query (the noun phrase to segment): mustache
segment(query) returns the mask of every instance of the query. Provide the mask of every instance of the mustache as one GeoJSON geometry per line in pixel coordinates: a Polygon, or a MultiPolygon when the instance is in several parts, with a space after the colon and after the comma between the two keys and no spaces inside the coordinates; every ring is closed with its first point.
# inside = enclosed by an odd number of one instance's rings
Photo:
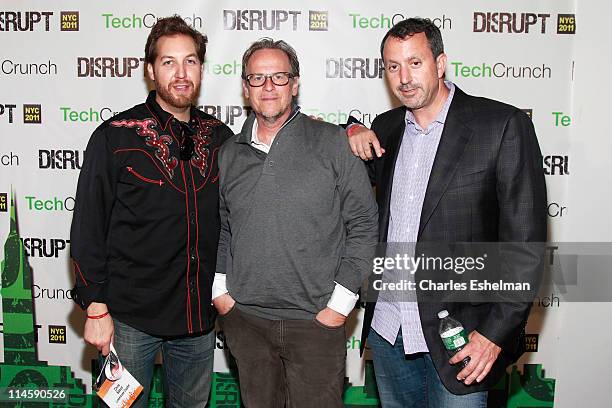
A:
{"type": "Polygon", "coordinates": [[[399,86],[396,88],[400,91],[409,91],[417,89],[421,88],[420,87],[419,85],[415,85],[403,84],[399,86]]]}

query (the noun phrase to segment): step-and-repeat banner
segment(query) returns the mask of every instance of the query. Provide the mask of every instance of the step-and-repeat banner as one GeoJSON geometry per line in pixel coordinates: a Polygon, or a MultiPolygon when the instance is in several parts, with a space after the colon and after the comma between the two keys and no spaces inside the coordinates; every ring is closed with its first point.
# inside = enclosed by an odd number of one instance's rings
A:
{"type": "MultiPolygon", "coordinates": [[[[598,217],[585,211],[574,212],[571,203],[584,210],[588,197],[570,188],[573,173],[589,163],[589,150],[598,151],[598,144],[574,144],[576,121],[584,99],[592,97],[576,90],[578,66],[591,63],[598,56],[577,49],[591,40],[579,36],[583,27],[576,0],[463,1],[359,1],[355,0],[295,2],[275,0],[247,1],[150,1],[146,2],[10,1],[0,4],[0,233],[2,268],[3,323],[1,340],[0,387],[28,382],[67,389],[66,406],[98,405],[92,394],[92,373],[97,368],[96,352],[82,341],[84,313],[73,304],[69,293],[74,277],[69,256],[69,234],[76,184],[90,134],[102,122],[145,99],[148,85],[144,74],[143,49],[150,28],[159,17],[177,14],[209,38],[199,108],[227,123],[235,131],[239,131],[250,110],[241,94],[241,55],[251,42],[262,37],[282,38],[297,50],[301,66],[299,103],[303,112],[333,123],[344,123],[351,114],[368,126],[377,115],[397,105],[385,83],[379,48],[381,38],[394,23],[411,16],[429,17],[441,30],[448,58],[447,77],[469,93],[504,101],[525,110],[534,122],[542,151],[542,166],[547,176],[550,241],[573,239],[568,225],[581,230],[585,241],[596,222],[582,224],[580,217],[598,217]],[[32,280],[32,293],[22,290],[17,283],[32,280]],[[31,326],[31,336],[16,335],[31,326]],[[11,191],[16,204],[11,217],[11,191]]],[[[490,394],[490,407],[570,407],[558,395],[588,388],[590,372],[581,377],[561,363],[569,351],[561,347],[565,334],[574,330],[571,307],[552,289],[537,297],[527,328],[527,352],[490,394]]],[[[379,407],[370,359],[358,357],[362,310],[358,308],[348,322],[346,407],[379,407]]],[[[217,332],[214,380],[211,407],[239,407],[239,391],[229,369],[223,332],[217,332]]],[[[152,405],[161,406],[162,387],[158,369],[152,393],[152,405]]],[[[608,406],[607,401],[597,401],[587,406],[608,406]]],[[[588,308],[579,314],[588,319],[588,308]]]]}

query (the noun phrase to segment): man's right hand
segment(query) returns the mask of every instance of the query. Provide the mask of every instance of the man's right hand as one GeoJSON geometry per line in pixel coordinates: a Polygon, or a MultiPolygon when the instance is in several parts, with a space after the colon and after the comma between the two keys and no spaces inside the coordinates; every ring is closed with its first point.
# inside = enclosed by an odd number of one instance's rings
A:
{"type": "MultiPolygon", "coordinates": [[[[108,355],[110,348],[110,344],[113,339],[114,331],[114,326],[112,318],[108,313],[106,316],[96,319],[87,318],[85,323],[84,334],[84,341],[96,347],[102,354],[104,356],[108,355]]],[[[107,304],[91,302],[86,311],[88,316],[98,316],[108,312],[107,304]]]]}
{"type": "Polygon", "coordinates": [[[359,157],[363,160],[369,160],[373,159],[372,149],[373,147],[376,157],[380,157],[385,153],[385,149],[381,147],[378,138],[374,132],[366,127],[361,125],[353,125],[347,133],[350,147],[354,155],[359,157]]]}
{"type": "Polygon", "coordinates": [[[213,306],[217,309],[218,313],[222,316],[228,313],[234,306],[236,302],[228,293],[216,297],[213,301],[213,306]]]}

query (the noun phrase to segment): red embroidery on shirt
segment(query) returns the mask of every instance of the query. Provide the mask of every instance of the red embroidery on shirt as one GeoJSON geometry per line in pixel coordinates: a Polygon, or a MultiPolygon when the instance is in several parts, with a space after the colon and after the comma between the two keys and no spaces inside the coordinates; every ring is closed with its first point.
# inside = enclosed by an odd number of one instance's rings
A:
{"type": "Polygon", "coordinates": [[[148,146],[155,148],[155,155],[162,163],[164,168],[172,178],[174,174],[174,170],[178,164],[178,160],[175,156],[170,156],[170,151],[168,145],[172,143],[172,138],[168,135],[159,135],[155,130],[151,129],[152,126],[156,126],[157,122],[153,119],[147,118],[149,119],[138,120],[132,119],[116,121],[111,122],[111,126],[118,127],[136,128],[136,131],[139,136],[145,137],[145,141],[148,146]]]}

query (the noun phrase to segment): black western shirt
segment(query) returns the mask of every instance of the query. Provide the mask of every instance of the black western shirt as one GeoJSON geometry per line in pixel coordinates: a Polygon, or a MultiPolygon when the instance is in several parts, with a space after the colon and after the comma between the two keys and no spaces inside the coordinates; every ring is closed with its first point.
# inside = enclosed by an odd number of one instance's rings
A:
{"type": "Polygon", "coordinates": [[[218,207],[218,175],[217,156],[219,147],[232,133],[230,129],[213,117],[192,107],[190,123],[182,123],[160,107],[154,91],[149,94],[147,101],[113,117],[95,130],[88,144],[85,159],[79,178],[71,230],[71,255],[74,262],[75,278],[74,299],[84,309],[92,302],[106,303],[113,318],[149,334],[163,336],[177,336],[208,331],[213,328],[215,311],[210,303],[220,225],[218,207]],[[181,160],[181,144],[185,150],[181,160]],[[190,159],[185,153],[193,152],[190,159]]]}

